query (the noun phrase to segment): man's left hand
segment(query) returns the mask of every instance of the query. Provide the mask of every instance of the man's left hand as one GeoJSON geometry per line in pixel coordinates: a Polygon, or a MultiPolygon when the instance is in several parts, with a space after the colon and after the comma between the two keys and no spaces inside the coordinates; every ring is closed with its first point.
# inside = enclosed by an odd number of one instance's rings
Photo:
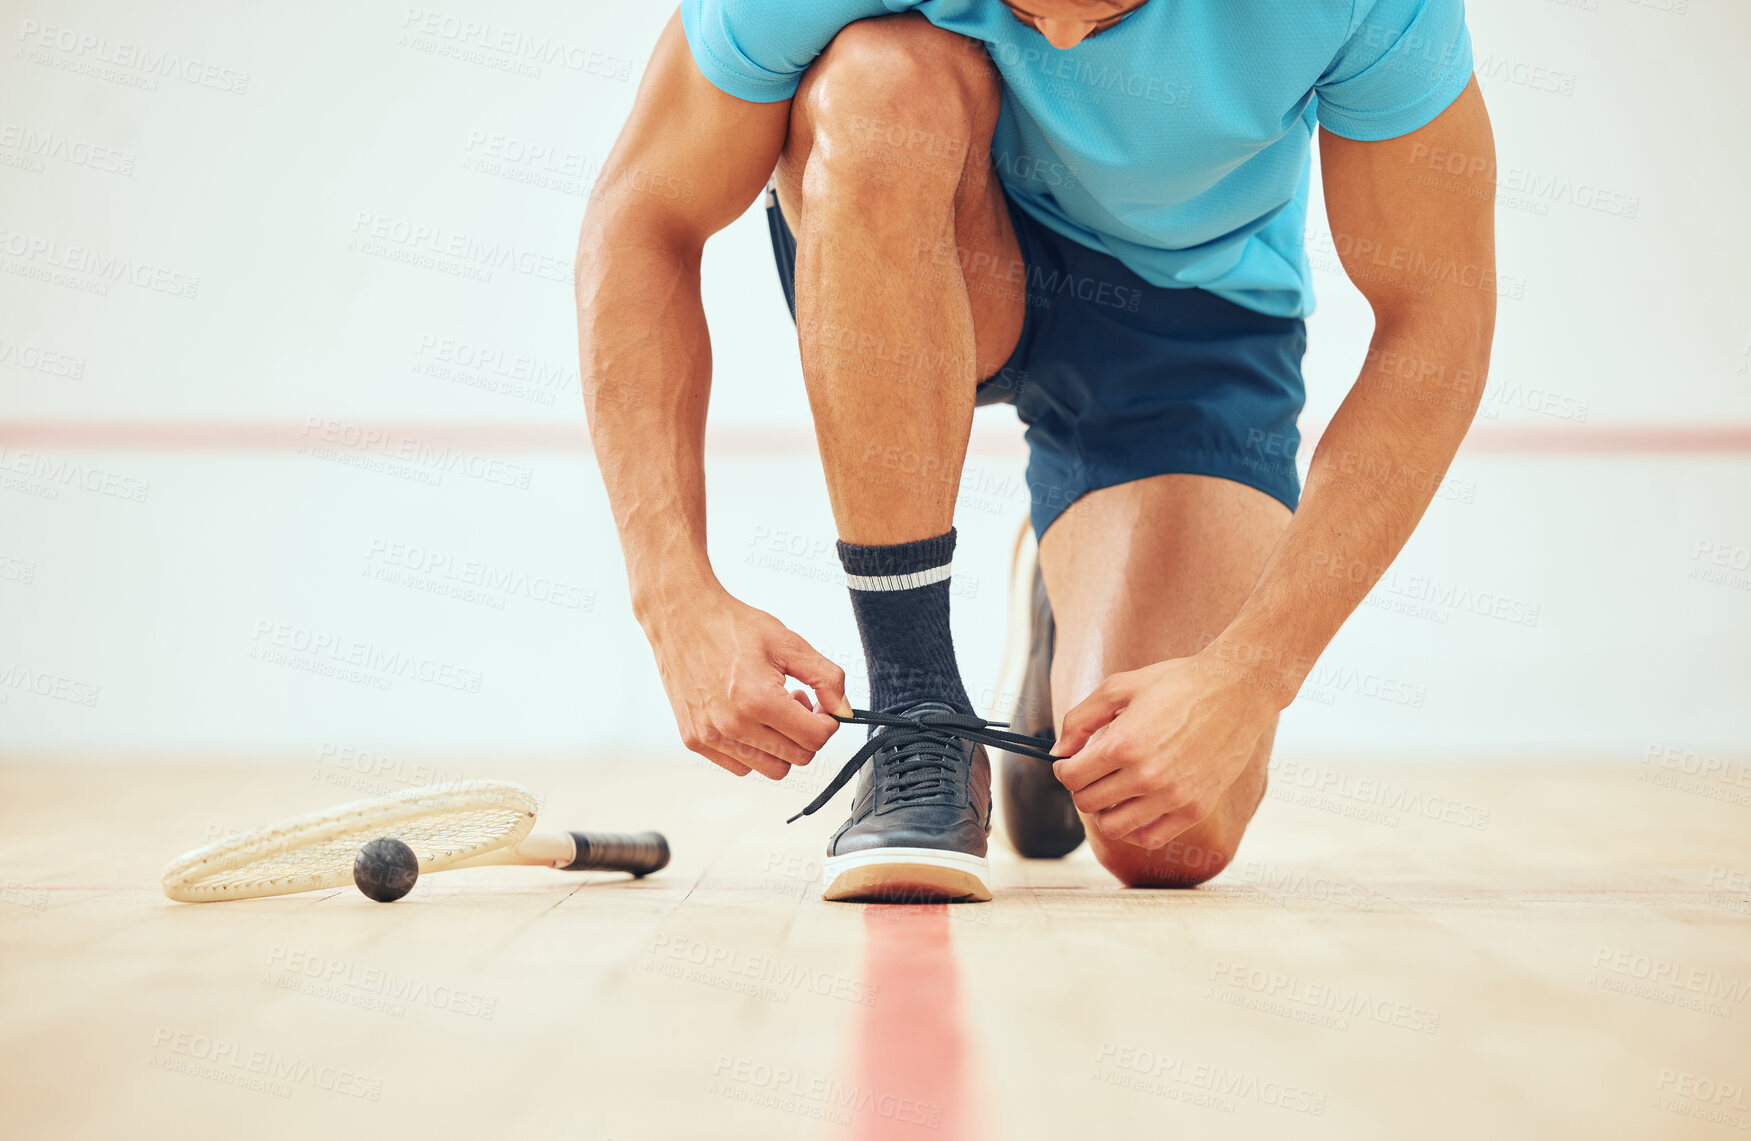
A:
{"type": "Polygon", "coordinates": [[[1211,655],[1196,655],[1110,676],[1066,715],[1054,752],[1063,758],[1053,765],[1057,777],[1105,836],[1147,849],[1160,848],[1213,813],[1225,792],[1241,775],[1279,709],[1267,690],[1211,655]]]}

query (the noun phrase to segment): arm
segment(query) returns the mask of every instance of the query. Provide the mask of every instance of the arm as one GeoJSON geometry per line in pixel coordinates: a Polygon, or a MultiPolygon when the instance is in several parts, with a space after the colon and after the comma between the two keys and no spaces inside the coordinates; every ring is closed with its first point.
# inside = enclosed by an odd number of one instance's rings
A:
{"type": "Polygon", "coordinates": [[[1317,446],[1302,503],[1237,617],[1199,654],[1111,677],[1065,717],[1057,748],[1059,777],[1106,834],[1154,849],[1210,815],[1239,775],[1278,712],[1290,703],[1326,646],[1397,555],[1423,516],[1474,417],[1488,366],[1496,309],[1494,253],[1495,158],[1488,115],[1475,80],[1435,121],[1405,137],[1362,143],[1322,132],[1321,150],[1328,214],[1341,259],[1375,313],[1376,328],[1363,371],[1317,446]],[[1427,188],[1410,177],[1417,160],[1438,150],[1466,157],[1460,191],[1427,188]]]}
{"type": "Polygon", "coordinates": [[[1496,154],[1487,110],[1474,78],[1460,98],[1430,125],[1408,136],[1380,142],[1355,142],[1323,131],[1321,152],[1328,217],[1342,263],[1375,314],[1375,332],[1360,376],[1320,440],[1310,467],[1304,501],[1240,613],[1211,649],[1219,660],[1251,663],[1254,683],[1274,693],[1278,708],[1288,705],[1325,648],[1400,552],[1432,500],[1476,414],[1488,369],[1496,315],[1494,217],[1496,154]],[[1464,190],[1427,189],[1409,177],[1423,156],[1440,151],[1463,157],[1468,173],[1455,178],[1464,190]]]}
{"type": "Polygon", "coordinates": [[[576,278],[581,374],[593,443],[623,547],[635,613],[652,645],[679,728],[688,747],[741,776],[754,769],[776,779],[821,748],[837,723],[785,695],[785,677],[795,677],[814,688],[821,705],[846,711],[842,671],[772,617],[730,598],[711,569],[706,546],[703,443],[710,384],[710,346],[700,293],[700,262],[705,241],[747,209],[773,169],[788,128],[789,102],[752,103],[722,93],[695,68],[677,15],[662,33],[628,121],[600,174],[580,234],[576,278]]]}

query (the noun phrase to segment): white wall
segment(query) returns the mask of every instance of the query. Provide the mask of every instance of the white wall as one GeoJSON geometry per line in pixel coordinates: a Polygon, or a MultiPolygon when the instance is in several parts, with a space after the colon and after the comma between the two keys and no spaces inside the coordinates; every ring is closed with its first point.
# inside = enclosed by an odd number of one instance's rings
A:
{"type": "MultiPolygon", "coordinates": [[[[587,187],[613,139],[666,10],[660,5],[442,0],[443,6],[20,1],[0,25],[0,568],[0,747],[8,754],[316,754],[324,745],[463,756],[674,748],[667,708],[629,607],[608,513],[583,436],[568,265],[587,187]],[[433,594],[442,572],[376,578],[400,546],[515,573],[521,586],[474,600],[433,594]],[[309,672],[323,654],[263,655],[279,640],[321,639],[390,665],[352,681],[309,672]],[[326,451],[328,438],[387,431],[382,448],[326,451]]],[[[1751,286],[1744,133],[1751,12],[1740,0],[1482,0],[1470,14],[1507,180],[1500,211],[1504,298],[1491,402],[1444,495],[1380,592],[1346,629],[1284,726],[1283,750],[1405,759],[1537,755],[1640,757],[1652,746],[1744,753],[1751,736],[1751,286]],[[1368,696],[1383,677],[1415,687],[1420,707],[1368,696]]],[[[836,567],[790,329],[757,210],[712,243],[705,278],[718,355],[711,485],[713,549],[726,582],[855,669],[855,637],[836,567]],[[786,552],[777,571],[749,561],[775,544],[786,552]]],[[[1013,413],[984,411],[962,511],[956,632],[974,689],[991,677],[1000,650],[1004,557],[1026,503],[1013,413]]],[[[1361,299],[1328,267],[1309,360],[1310,426],[1328,418],[1353,376],[1369,330],[1361,299]]]]}

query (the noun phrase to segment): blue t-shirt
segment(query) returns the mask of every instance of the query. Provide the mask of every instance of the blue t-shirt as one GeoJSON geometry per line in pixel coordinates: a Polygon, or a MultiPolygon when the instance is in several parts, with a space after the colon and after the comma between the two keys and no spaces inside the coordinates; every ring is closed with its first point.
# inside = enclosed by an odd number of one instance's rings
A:
{"type": "Polygon", "coordinates": [[[1162,287],[1200,287],[1270,316],[1304,316],[1312,311],[1312,288],[1304,241],[1314,123],[1347,138],[1366,141],[1397,137],[1426,125],[1458,97],[1472,74],[1472,56],[1462,0],[1150,0],[1122,22],[1068,50],[1058,50],[996,0],[682,0],[680,13],[695,62],[712,84],[744,101],[776,102],[793,96],[802,73],[841,28],[857,19],[916,9],[932,23],[984,43],[1004,82],[1004,101],[992,148],[992,161],[1011,198],[1037,221],[1068,238],[1116,257],[1144,279],[1162,287]]]}

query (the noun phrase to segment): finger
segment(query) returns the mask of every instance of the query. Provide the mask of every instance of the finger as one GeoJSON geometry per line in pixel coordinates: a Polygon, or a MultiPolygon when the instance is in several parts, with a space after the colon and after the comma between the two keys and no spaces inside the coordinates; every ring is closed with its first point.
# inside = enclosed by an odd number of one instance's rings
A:
{"type": "MultiPolygon", "coordinates": [[[[757,711],[750,711],[747,722],[736,729],[734,734],[740,745],[777,759],[788,766],[805,765],[813,758],[813,751],[800,746],[792,739],[763,723],[765,717],[757,711]]],[[[776,703],[793,709],[789,702],[776,703]]]]}
{"type": "Polygon", "coordinates": [[[802,753],[802,759],[791,762],[804,765],[827,741],[841,724],[826,714],[813,711],[809,706],[807,697],[798,693],[800,701],[776,698],[768,705],[763,703],[752,711],[753,715],[762,719],[767,725],[792,743],[802,753]]]}
{"type": "Polygon", "coordinates": [[[1053,763],[1054,773],[1061,784],[1073,794],[1121,769],[1122,759],[1108,741],[1097,739],[1080,750],[1073,756],[1061,758],[1053,763]]]}
{"type": "Polygon", "coordinates": [[[1074,792],[1071,797],[1079,811],[1090,814],[1094,814],[1119,804],[1143,793],[1142,778],[1132,770],[1119,768],[1074,792]]]}
{"type": "Polygon", "coordinates": [[[786,761],[777,756],[744,742],[736,741],[725,746],[725,751],[757,772],[773,781],[782,781],[793,767],[786,761]]]}
{"type": "Polygon", "coordinates": [[[1181,810],[1172,797],[1158,793],[1153,795],[1134,797],[1092,815],[1101,833],[1115,840],[1124,840],[1139,830],[1149,827],[1181,810]]]}
{"type": "Polygon", "coordinates": [[[790,767],[787,762],[738,740],[726,733],[713,728],[707,728],[687,740],[688,747],[693,751],[720,764],[719,758],[728,758],[744,768],[759,772],[773,780],[781,780],[790,767]]]}
{"type": "Polygon", "coordinates": [[[750,767],[717,750],[701,746],[690,750],[736,776],[741,777],[748,775],[752,771],[750,767]]]}
{"type": "Polygon", "coordinates": [[[1101,683],[1091,694],[1067,713],[1052,751],[1054,755],[1062,757],[1072,756],[1082,749],[1095,732],[1110,722],[1129,701],[1129,687],[1116,680],[1117,674],[1101,683]]]}
{"type": "Polygon", "coordinates": [[[1153,851],[1165,848],[1194,826],[1178,811],[1161,817],[1121,838],[1124,842],[1153,851]]]}
{"type": "Polygon", "coordinates": [[[822,709],[837,716],[849,717],[853,709],[844,694],[845,674],[841,667],[816,651],[799,637],[792,645],[781,648],[774,658],[775,664],[787,674],[811,688],[822,709]]]}

